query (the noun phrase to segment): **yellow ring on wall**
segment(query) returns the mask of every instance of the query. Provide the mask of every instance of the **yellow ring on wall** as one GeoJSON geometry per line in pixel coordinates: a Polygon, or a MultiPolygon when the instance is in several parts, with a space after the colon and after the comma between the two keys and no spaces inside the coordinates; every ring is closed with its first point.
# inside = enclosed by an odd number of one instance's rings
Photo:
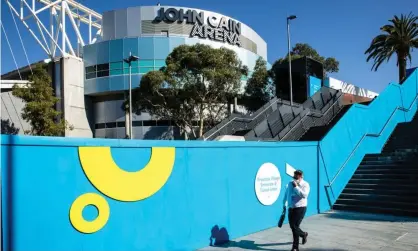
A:
{"type": "Polygon", "coordinates": [[[95,188],[103,194],[115,200],[127,202],[139,201],[150,197],[159,191],[165,184],[168,180],[172,172],[175,161],[175,147],[152,147],[150,160],[145,167],[138,171],[133,172],[125,171],[118,166],[113,159],[110,147],[78,147],[81,166],[88,180],[92,183],[95,188]]]}
{"type": "Polygon", "coordinates": [[[71,206],[70,211],[70,219],[72,226],[80,232],[85,233],[92,233],[96,232],[102,228],[107,222],[109,218],[110,213],[110,209],[108,204],[106,200],[101,195],[94,193],[87,193],[80,196],[75,200],[71,206]],[[98,216],[94,220],[90,221],[84,220],[82,213],[84,208],[89,205],[92,205],[96,207],[98,212],[98,216]]]}

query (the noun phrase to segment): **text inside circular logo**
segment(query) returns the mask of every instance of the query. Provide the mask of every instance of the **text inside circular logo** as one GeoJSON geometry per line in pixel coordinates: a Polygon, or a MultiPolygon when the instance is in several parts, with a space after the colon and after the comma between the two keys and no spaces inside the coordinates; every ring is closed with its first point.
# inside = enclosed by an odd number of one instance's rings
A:
{"type": "Polygon", "coordinates": [[[273,204],[278,198],[280,194],[281,186],[281,178],[280,173],[277,167],[272,163],[264,163],[259,169],[256,176],[255,181],[255,190],[257,198],[261,204],[269,206],[273,204]]]}

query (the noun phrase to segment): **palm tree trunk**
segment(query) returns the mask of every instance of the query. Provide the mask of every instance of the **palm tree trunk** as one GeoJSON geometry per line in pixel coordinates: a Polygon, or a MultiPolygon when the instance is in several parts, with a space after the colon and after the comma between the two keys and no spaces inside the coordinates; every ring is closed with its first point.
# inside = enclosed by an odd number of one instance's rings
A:
{"type": "Polygon", "coordinates": [[[400,83],[405,79],[406,75],[406,66],[407,64],[406,59],[407,58],[402,55],[398,55],[398,62],[399,78],[399,83],[400,83]]]}

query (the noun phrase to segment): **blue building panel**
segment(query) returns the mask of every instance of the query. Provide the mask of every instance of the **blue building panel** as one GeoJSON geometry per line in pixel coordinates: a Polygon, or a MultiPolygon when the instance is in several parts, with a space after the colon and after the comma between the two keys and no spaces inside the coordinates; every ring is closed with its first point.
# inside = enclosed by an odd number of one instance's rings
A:
{"type": "Polygon", "coordinates": [[[113,40],[109,41],[110,45],[109,46],[109,62],[118,62],[123,61],[123,56],[124,40],[118,39],[120,40],[113,40]]]}
{"type": "Polygon", "coordinates": [[[91,45],[87,45],[84,47],[83,48],[83,57],[84,65],[85,67],[95,65],[97,65],[97,45],[93,44],[91,45]]]}
{"type": "Polygon", "coordinates": [[[154,39],[151,37],[143,37],[145,38],[140,38],[138,41],[138,52],[139,50],[138,56],[142,59],[154,59],[154,39]]]}
{"type": "Polygon", "coordinates": [[[126,83],[129,76],[123,75],[120,75],[116,76],[112,76],[108,78],[110,82],[109,85],[109,91],[119,91],[128,89],[128,84],[126,83]]]}
{"type": "Polygon", "coordinates": [[[96,79],[96,90],[98,93],[103,92],[108,92],[110,89],[110,82],[108,77],[101,77],[96,79]]]}
{"type": "Polygon", "coordinates": [[[128,38],[123,40],[123,53],[122,57],[124,58],[128,58],[130,54],[131,53],[138,56],[138,38],[128,38]]]}
{"type": "Polygon", "coordinates": [[[186,39],[182,37],[172,37],[170,38],[169,39],[169,46],[170,52],[174,50],[177,47],[186,43],[185,42],[186,39]]]}
{"type": "Polygon", "coordinates": [[[170,38],[164,37],[155,37],[154,40],[154,59],[164,59],[168,56],[171,51],[170,50],[170,41],[169,43],[170,38]]]}
{"type": "Polygon", "coordinates": [[[97,44],[97,64],[102,64],[109,63],[109,41],[104,41],[106,42],[101,42],[97,44]]]}
{"type": "Polygon", "coordinates": [[[87,79],[89,80],[85,80],[84,89],[84,94],[87,95],[93,94],[97,93],[96,82],[97,79],[87,79]]]}

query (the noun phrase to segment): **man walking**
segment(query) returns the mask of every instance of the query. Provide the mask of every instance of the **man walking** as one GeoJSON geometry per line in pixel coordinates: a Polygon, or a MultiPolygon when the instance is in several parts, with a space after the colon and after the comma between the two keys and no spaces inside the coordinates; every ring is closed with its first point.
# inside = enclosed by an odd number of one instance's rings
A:
{"type": "Polygon", "coordinates": [[[299,238],[302,238],[302,244],[305,244],[307,241],[308,233],[301,230],[300,225],[305,215],[307,206],[307,198],[310,191],[310,187],[308,182],[303,179],[303,172],[300,170],[296,170],[294,173],[294,180],[290,182],[287,186],[284,198],[284,207],[286,210],[286,203],[289,207],[288,214],[289,224],[293,234],[293,242],[292,251],[299,251],[299,238]]]}

